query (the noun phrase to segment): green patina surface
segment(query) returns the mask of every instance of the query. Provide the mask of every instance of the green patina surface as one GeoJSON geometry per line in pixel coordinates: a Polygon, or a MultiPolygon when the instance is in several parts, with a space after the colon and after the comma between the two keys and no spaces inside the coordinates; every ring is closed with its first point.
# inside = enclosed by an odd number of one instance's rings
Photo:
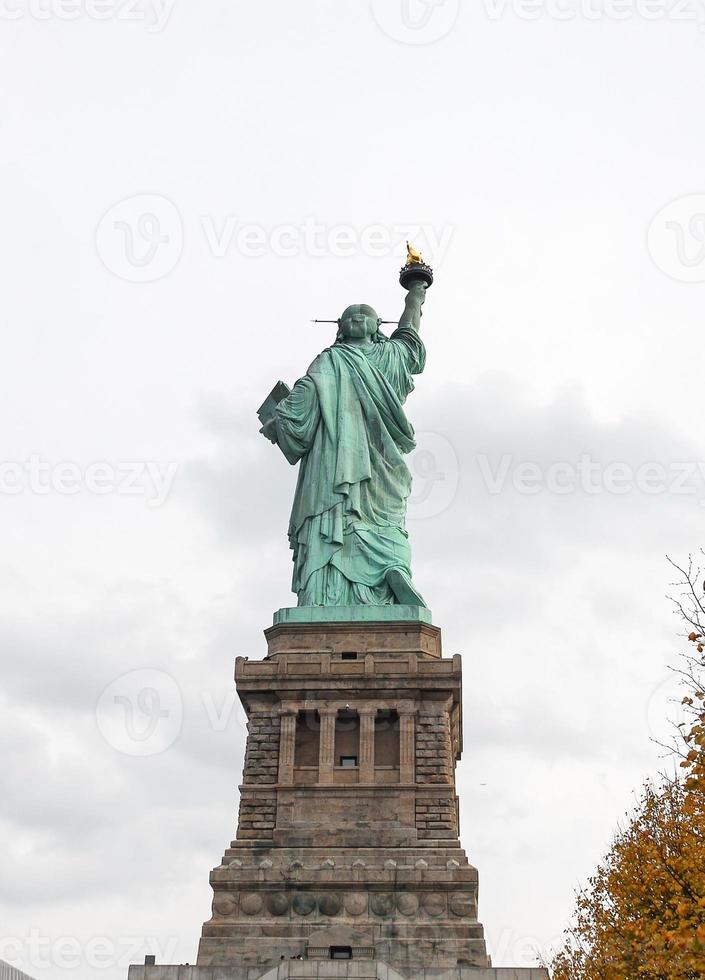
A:
{"type": "Polygon", "coordinates": [[[342,315],[335,343],[320,354],[290,392],[283,384],[260,409],[264,435],[277,445],[290,463],[299,465],[299,474],[289,526],[289,538],[294,564],[292,587],[302,611],[296,621],[331,621],[344,618],[369,621],[381,619],[379,609],[389,608],[383,619],[420,619],[425,602],[412,583],[410,547],[405,525],[407,500],[411,490],[411,475],[403,457],[415,447],[413,430],[402,405],[414,386],[413,376],[424,371],[426,351],[418,333],[426,285],[417,279],[409,284],[403,315],[389,339],[380,332],[378,315],[367,305],[350,306],[342,315]]]}
{"type": "Polygon", "coordinates": [[[432,624],[431,612],[427,607],[389,604],[380,606],[359,604],[350,606],[301,606],[279,609],[274,613],[273,625],[297,623],[366,622],[420,622],[432,624]]]}

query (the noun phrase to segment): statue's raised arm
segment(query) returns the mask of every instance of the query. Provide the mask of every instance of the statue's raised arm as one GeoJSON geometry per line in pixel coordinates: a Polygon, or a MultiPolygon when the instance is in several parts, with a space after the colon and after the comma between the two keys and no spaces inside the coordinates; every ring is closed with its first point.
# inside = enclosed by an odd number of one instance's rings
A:
{"type": "Polygon", "coordinates": [[[399,322],[399,327],[410,327],[418,333],[421,325],[422,307],[425,301],[426,285],[422,280],[416,279],[410,284],[405,301],[405,307],[399,322]]]}
{"type": "Polygon", "coordinates": [[[404,311],[399,322],[399,327],[410,327],[419,333],[422,313],[426,290],[433,283],[433,273],[431,268],[425,263],[421,254],[407,241],[407,261],[400,273],[400,282],[407,290],[404,311]]]}

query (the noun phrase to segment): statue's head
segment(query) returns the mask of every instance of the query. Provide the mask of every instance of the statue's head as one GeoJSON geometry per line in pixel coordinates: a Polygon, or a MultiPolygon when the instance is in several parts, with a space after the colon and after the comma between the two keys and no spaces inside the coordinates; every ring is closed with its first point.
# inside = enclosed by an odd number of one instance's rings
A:
{"type": "Polygon", "coordinates": [[[357,304],[347,307],[338,321],[338,333],[337,340],[343,341],[347,339],[360,340],[367,338],[376,339],[381,321],[373,308],[366,304],[357,304]]]}

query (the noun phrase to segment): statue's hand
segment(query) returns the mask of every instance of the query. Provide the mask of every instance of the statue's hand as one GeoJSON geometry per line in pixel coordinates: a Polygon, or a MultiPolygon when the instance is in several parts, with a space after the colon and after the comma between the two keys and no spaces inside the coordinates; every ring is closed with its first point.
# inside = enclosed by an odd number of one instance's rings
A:
{"type": "Polygon", "coordinates": [[[260,431],[266,438],[274,444],[277,444],[277,438],[276,421],[274,417],[272,417],[265,422],[260,431]]]}
{"type": "Polygon", "coordinates": [[[417,279],[412,281],[408,288],[407,300],[411,301],[412,305],[422,305],[425,301],[425,294],[427,287],[426,282],[421,279],[417,279]]]}

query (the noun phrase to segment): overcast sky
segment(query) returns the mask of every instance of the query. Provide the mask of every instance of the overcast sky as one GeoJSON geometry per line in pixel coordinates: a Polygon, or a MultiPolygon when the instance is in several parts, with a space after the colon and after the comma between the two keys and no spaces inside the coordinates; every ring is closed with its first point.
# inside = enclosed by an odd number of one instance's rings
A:
{"type": "Polygon", "coordinates": [[[444,653],[464,656],[465,751],[458,769],[463,846],[480,873],[480,915],[496,965],[530,965],[567,924],[577,883],[585,881],[641,782],[664,764],[650,737],[661,734],[671,692],[668,669],[682,644],[666,597],[672,577],[664,556],[683,558],[702,544],[705,491],[701,377],[705,267],[704,5],[651,0],[561,0],[557,3],[355,0],[243,3],[185,0],[0,0],[3,341],[0,369],[1,772],[0,955],[38,978],[120,978],[149,951],[162,962],[194,962],[201,923],[211,915],[208,874],[233,836],[244,743],[243,717],[232,701],[234,656],[261,657],[273,610],[292,603],[286,527],[296,471],[259,434],[255,410],[276,380],[295,381],[334,333],[310,318],[335,318],[349,302],[371,302],[385,320],[399,317],[404,301],[397,275],[408,234],[437,270],[422,322],[429,363],[406,407],[419,436],[410,516],[415,580],[443,630],[444,653]]]}

